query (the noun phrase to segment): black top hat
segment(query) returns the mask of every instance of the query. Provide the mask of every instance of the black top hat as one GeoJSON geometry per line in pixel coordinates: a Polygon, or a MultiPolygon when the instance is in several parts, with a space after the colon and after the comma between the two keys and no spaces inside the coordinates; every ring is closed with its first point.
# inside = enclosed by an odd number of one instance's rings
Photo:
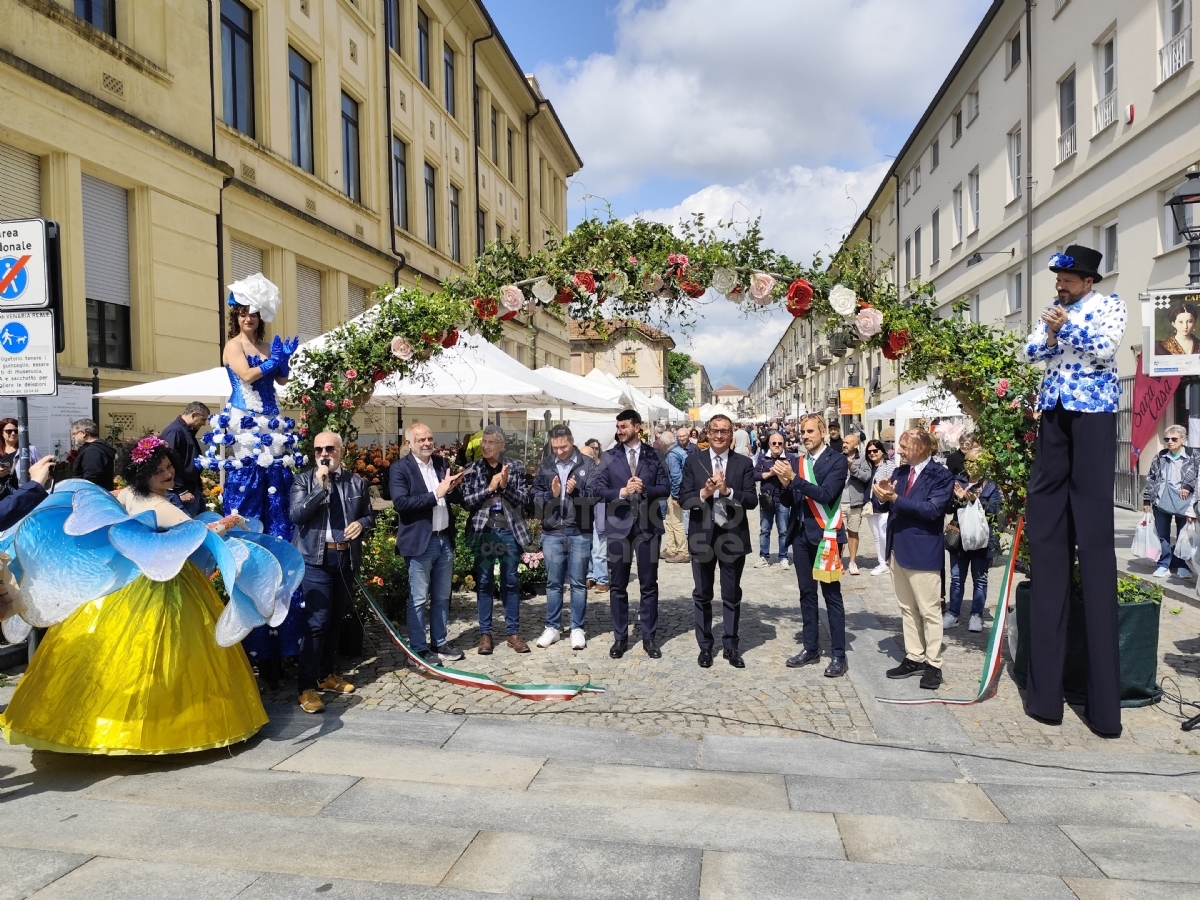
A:
{"type": "Polygon", "coordinates": [[[1098,270],[1103,254],[1091,248],[1079,245],[1069,245],[1063,253],[1056,253],[1051,257],[1049,269],[1055,272],[1066,272],[1075,274],[1085,278],[1091,278],[1095,284],[1103,280],[1098,270]]]}

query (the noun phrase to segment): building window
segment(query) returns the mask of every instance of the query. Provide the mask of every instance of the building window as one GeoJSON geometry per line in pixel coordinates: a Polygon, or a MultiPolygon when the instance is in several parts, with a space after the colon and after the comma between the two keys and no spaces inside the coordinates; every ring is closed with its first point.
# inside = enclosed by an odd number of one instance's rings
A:
{"type": "Polygon", "coordinates": [[[1163,45],[1159,52],[1160,70],[1160,81],[1165,81],[1192,60],[1191,0],[1162,0],[1163,45]]]}
{"type": "Polygon", "coordinates": [[[115,38],[116,34],[115,9],[115,0],[75,0],[74,5],[75,14],[97,28],[115,38]]]}
{"type": "Polygon", "coordinates": [[[1022,132],[1020,126],[1008,134],[1008,157],[1009,171],[1010,201],[1019,198],[1021,194],[1022,157],[1022,132]]]}
{"type": "Polygon", "coordinates": [[[393,213],[395,220],[393,224],[405,230],[409,230],[407,155],[407,146],[399,137],[393,136],[392,145],[393,186],[393,213]]]}
{"type": "Polygon", "coordinates": [[[979,294],[975,294],[970,297],[968,307],[966,314],[970,322],[974,324],[979,324],[981,320],[981,303],[979,294]]]}
{"type": "Polygon", "coordinates": [[[356,202],[361,202],[360,154],[359,149],[360,138],[359,131],[359,103],[343,92],[341,97],[342,111],[342,131],[344,190],[345,194],[356,202]]]}
{"type": "Polygon", "coordinates": [[[963,127],[963,114],[961,109],[954,111],[952,118],[952,145],[958,141],[962,137],[963,127]]]}
{"type": "Polygon", "coordinates": [[[912,281],[912,238],[906,238],[904,254],[905,258],[905,285],[912,281]]]}
{"type": "Polygon", "coordinates": [[[504,239],[504,226],[498,222],[495,225],[495,239],[497,243],[503,243],[504,239]]]}
{"type": "Polygon", "coordinates": [[[418,78],[427,88],[431,88],[430,73],[429,45],[430,41],[430,26],[428,17],[424,10],[418,8],[417,19],[418,23],[417,36],[418,78]]]}
{"type": "Polygon", "coordinates": [[[385,0],[384,6],[385,16],[385,33],[387,46],[398,54],[402,56],[402,19],[401,0],[385,0]]]}
{"type": "Polygon", "coordinates": [[[913,186],[913,193],[915,194],[921,188],[921,172],[919,161],[912,172],[913,186]]]}
{"type": "Polygon", "coordinates": [[[514,178],[514,133],[512,129],[507,129],[506,150],[507,180],[511,183],[515,183],[514,178]]]}
{"type": "Polygon", "coordinates": [[[499,161],[499,142],[498,119],[498,113],[495,107],[490,107],[490,114],[491,162],[498,167],[499,161]]]}
{"type": "Polygon", "coordinates": [[[1097,94],[1100,98],[1095,108],[1096,130],[1100,131],[1116,121],[1117,106],[1115,44],[1115,34],[1097,46],[1097,94]]]}
{"type": "Polygon", "coordinates": [[[251,137],[255,136],[254,107],[252,18],[251,10],[238,0],[221,0],[220,13],[221,27],[223,99],[223,119],[226,124],[251,137]]]}
{"type": "Polygon", "coordinates": [[[436,182],[435,169],[427,162],[424,166],[425,200],[426,212],[426,241],[432,247],[437,248],[436,182]]]}
{"type": "Polygon", "coordinates": [[[979,92],[977,90],[967,93],[967,123],[968,125],[978,117],[980,108],[979,92]]]}
{"type": "Polygon", "coordinates": [[[968,179],[968,188],[971,210],[971,231],[972,233],[978,230],[980,225],[980,177],[978,168],[969,174],[968,179]]]}
{"type": "Polygon", "coordinates": [[[444,44],[444,65],[445,109],[452,117],[456,117],[456,103],[455,98],[456,94],[455,73],[455,53],[449,44],[444,44]]]}
{"type": "Polygon", "coordinates": [[[621,377],[637,376],[637,356],[636,352],[628,352],[626,353],[621,353],[621,377]]]}
{"type": "Polygon", "coordinates": [[[302,342],[311,340],[323,333],[323,296],[321,271],[297,262],[296,269],[297,301],[297,332],[302,342]]]}
{"type": "Polygon", "coordinates": [[[936,265],[940,260],[940,209],[936,208],[932,211],[931,222],[931,265],[936,265]]]}
{"type": "Polygon", "coordinates": [[[481,255],[486,245],[486,213],[481,209],[476,213],[477,239],[477,253],[481,255]]]}
{"type": "Polygon", "coordinates": [[[449,249],[451,258],[458,262],[462,262],[461,247],[460,192],[458,187],[450,184],[449,189],[449,249]]]}
{"type": "Polygon", "coordinates": [[[363,313],[366,307],[366,301],[367,291],[365,287],[352,283],[348,283],[347,304],[348,314],[351,319],[363,313]]]}
{"type": "Polygon", "coordinates": [[[314,173],[312,80],[312,64],[289,46],[289,96],[291,120],[292,163],[310,173],[314,173]]]}
{"type": "Polygon", "coordinates": [[[1023,274],[1019,271],[1010,274],[1009,278],[1008,293],[1008,313],[1015,313],[1020,311],[1023,307],[1023,274]]]}
{"type": "Polygon", "coordinates": [[[1021,35],[1019,31],[1008,41],[1009,61],[1008,69],[1011,71],[1017,67],[1021,61],[1022,56],[1021,35]]]}
{"type": "Polygon", "coordinates": [[[922,276],[922,251],[921,228],[919,225],[914,232],[913,240],[914,250],[915,274],[918,279],[922,276]]]}
{"type": "Polygon", "coordinates": [[[547,181],[546,162],[544,157],[539,157],[539,164],[538,168],[539,178],[539,209],[545,212],[547,208],[546,204],[547,192],[547,181]]]}
{"type": "Polygon", "coordinates": [[[82,194],[86,308],[88,348],[88,366],[132,369],[130,314],[129,247],[127,194],[125,189],[84,174],[82,178],[82,194]]]}
{"type": "Polygon", "coordinates": [[[1103,256],[1102,265],[1102,273],[1107,275],[1116,271],[1118,266],[1118,242],[1117,223],[1113,222],[1100,229],[1100,239],[1098,243],[1102,249],[1103,256]]]}
{"type": "Polygon", "coordinates": [[[1075,154],[1076,150],[1076,83],[1075,72],[1073,71],[1058,84],[1060,128],[1058,142],[1058,159],[1060,163],[1075,154]]]}
{"type": "Polygon", "coordinates": [[[930,152],[931,154],[931,172],[935,170],[940,163],[940,144],[939,140],[934,140],[931,146],[930,152]]]}

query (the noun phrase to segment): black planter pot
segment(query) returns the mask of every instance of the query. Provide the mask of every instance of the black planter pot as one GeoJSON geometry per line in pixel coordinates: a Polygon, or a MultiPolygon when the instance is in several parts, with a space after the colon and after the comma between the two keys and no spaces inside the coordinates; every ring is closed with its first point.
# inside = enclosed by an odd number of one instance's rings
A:
{"type": "MultiPolygon", "coordinates": [[[[1121,706],[1125,708],[1142,707],[1159,701],[1163,693],[1156,680],[1157,673],[1160,603],[1118,604],[1118,638],[1119,642],[1121,706]]],[[[1088,664],[1084,610],[1081,596],[1072,594],[1068,622],[1068,644],[1063,676],[1064,699],[1070,704],[1083,704],[1086,699],[1086,681],[1088,664]]],[[[1030,583],[1026,580],[1016,586],[1016,608],[1017,640],[1014,664],[1014,679],[1020,688],[1025,689],[1028,666],[1028,651],[1030,583]]]]}

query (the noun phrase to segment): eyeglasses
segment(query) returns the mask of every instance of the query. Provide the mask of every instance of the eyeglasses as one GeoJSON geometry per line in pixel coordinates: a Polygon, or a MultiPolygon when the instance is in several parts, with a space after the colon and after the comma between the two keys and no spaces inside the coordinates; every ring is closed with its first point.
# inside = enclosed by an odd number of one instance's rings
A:
{"type": "Polygon", "coordinates": [[[315,453],[319,455],[326,454],[333,454],[338,448],[335,446],[325,446],[321,447],[319,446],[314,448],[315,453]]]}
{"type": "Polygon", "coordinates": [[[732,429],[717,429],[711,428],[707,430],[709,435],[719,435],[732,434],[732,429]]]}
{"type": "Polygon", "coordinates": [[[6,428],[3,431],[4,434],[15,434],[17,433],[17,429],[6,428]]]}
{"type": "MultiPolygon", "coordinates": [[[[1168,436],[1164,438],[1165,442],[1173,443],[1182,441],[1182,438],[1175,436],[1168,436]]],[[[5,433],[9,433],[6,429],[5,433]]]]}
{"type": "Polygon", "coordinates": [[[868,448],[866,452],[869,454],[872,453],[882,453],[882,451],[878,448],[868,448]]]}

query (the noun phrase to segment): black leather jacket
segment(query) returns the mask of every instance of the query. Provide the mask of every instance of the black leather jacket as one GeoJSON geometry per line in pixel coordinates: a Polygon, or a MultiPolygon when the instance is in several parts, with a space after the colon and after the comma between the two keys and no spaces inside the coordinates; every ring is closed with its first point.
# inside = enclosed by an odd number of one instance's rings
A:
{"type": "MultiPolygon", "coordinates": [[[[296,476],[289,495],[289,517],[296,527],[292,542],[300,551],[307,565],[323,565],[328,515],[329,490],[316,484],[315,467],[296,476]]],[[[368,530],[373,527],[375,519],[366,482],[358,475],[340,468],[335,475],[342,500],[346,523],[359,522],[363,528],[363,534],[350,542],[353,565],[356,570],[361,563],[363,538],[368,530]]]]}

